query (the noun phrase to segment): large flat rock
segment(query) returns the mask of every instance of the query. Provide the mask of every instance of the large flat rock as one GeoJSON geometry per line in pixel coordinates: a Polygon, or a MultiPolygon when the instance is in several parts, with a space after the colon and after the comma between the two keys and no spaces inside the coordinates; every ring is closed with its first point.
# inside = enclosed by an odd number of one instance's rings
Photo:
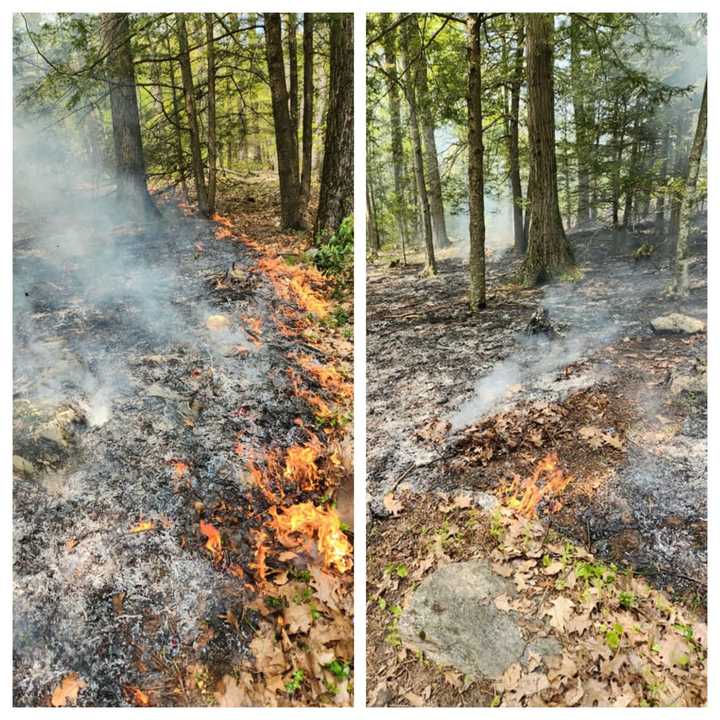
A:
{"type": "Polygon", "coordinates": [[[525,638],[514,613],[502,611],[495,606],[495,598],[504,594],[512,596],[516,593],[513,583],[493,572],[489,563],[483,559],[443,565],[425,579],[416,589],[409,607],[401,616],[399,628],[404,644],[421,651],[430,659],[443,666],[451,666],[470,676],[496,679],[514,662],[525,663],[531,651],[542,656],[560,654],[561,645],[553,638],[525,638]]]}
{"type": "Polygon", "coordinates": [[[671,313],[666,315],[657,317],[650,321],[651,328],[657,334],[694,334],[706,331],[706,325],[704,321],[690,316],[678,313],[671,313]]]}

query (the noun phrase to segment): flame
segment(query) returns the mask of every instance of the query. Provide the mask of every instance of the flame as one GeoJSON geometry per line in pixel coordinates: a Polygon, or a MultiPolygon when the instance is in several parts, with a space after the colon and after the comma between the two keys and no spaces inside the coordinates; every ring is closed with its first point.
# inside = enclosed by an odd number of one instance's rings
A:
{"type": "Polygon", "coordinates": [[[313,268],[289,265],[276,255],[267,255],[258,261],[258,267],[267,274],[277,293],[281,298],[287,301],[295,301],[300,308],[311,313],[321,320],[328,316],[331,307],[328,302],[321,298],[313,288],[313,286],[320,288],[325,287],[326,281],[320,273],[313,268]]]}
{"type": "Polygon", "coordinates": [[[216,239],[221,240],[233,237],[232,231],[225,227],[219,227],[215,229],[214,234],[216,239]]]}
{"type": "Polygon", "coordinates": [[[219,560],[222,555],[222,540],[219,531],[211,524],[201,520],[199,525],[201,534],[208,538],[207,542],[205,546],[210,552],[215,560],[219,560]]]}
{"type": "Polygon", "coordinates": [[[209,218],[213,221],[225,227],[230,228],[232,227],[232,222],[228,218],[224,217],[217,213],[215,213],[209,218]]]}
{"type": "Polygon", "coordinates": [[[148,695],[138,687],[134,686],[127,686],[126,690],[132,698],[136,705],[143,706],[147,706],[151,703],[148,695]]]}
{"type": "Polygon", "coordinates": [[[341,397],[347,398],[352,397],[353,390],[351,385],[346,381],[341,373],[334,367],[330,365],[325,365],[316,361],[310,355],[296,354],[295,357],[299,365],[312,375],[323,388],[341,397]]]}
{"type": "Polygon", "coordinates": [[[297,546],[302,540],[295,540],[291,536],[297,533],[307,537],[316,537],[318,550],[323,558],[325,567],[334,566],[341,574],[352,568],[352,545],[342,530],[339,516],[334,508],[326,509],[317,506],[310,502],[304,502],[282,509],[281,515],[275,507],[269,509],[272,518],[269,524],[276,532],[280,542],[287,547],[297,546]]]}
{"type": "MultiPolygon", "coordinates": [[[[532,475],[524,484],[523,493],[519,500],[518,511],[522,514],[530,517],[535,515],[538,504],[544,499],[556,496],[563,492],[568,485],[573,479],[570,475],[565,474],[558,466],[558,457],[556,452],[551,452],[539,461],[535,467],[532,475]]],[[[563,503],[556,497],[553,506],[553,511],[559,510],[563,503]]],[[[511,490],[513,494],[517,483],[513,483],[511,490]]]]}
{"type": "Polygon", "coordinates": [[[140,521],[135,525],[130,528],[128,532],[135,534],[146,532],[155,529],[156,526],[154,521],[148,520],[140,521]]]}
{"type": "Polygon", "coordinates": [[[293,446],[288,449],[286,454],[285,467],[283,475],[286,479],[294,481],[301,486],[303,490],[309,490],[314,488],[319,477],[319,472],[316,462],[320,452],[318,440],[315,437],[314,441],[303,446],[293,446]]]}
{"type": "Polygon", "coordinates": [[[189,466],[185,463],[181,461],[173,463],[173,467],[175,474],[176,478],[181,478],[188,472],[189,466]]]}

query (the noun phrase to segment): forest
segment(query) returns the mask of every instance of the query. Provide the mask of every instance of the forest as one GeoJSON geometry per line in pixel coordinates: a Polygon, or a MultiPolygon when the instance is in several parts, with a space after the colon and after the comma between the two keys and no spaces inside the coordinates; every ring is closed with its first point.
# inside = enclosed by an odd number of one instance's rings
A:
{"type": "Polygon", "coordinates": [[[707,314],[707,105],[706,16],[696,14],[626,13],[375,13],[367,15],[367,171],[366,182],[368,389],[368,703],[380,706],[702,706],[706,698],[707,474],[706,318],[707,314]]]}
{"type": "Polygon", "coordinates": [[[13,699],[18,706],[344,706],[352,704],[353,668],[352,366],[353,224],[353,15],[346,13],[14,14],[13,19],[13,266],[14,332],[13,459],[14,592],[13,699]]]}

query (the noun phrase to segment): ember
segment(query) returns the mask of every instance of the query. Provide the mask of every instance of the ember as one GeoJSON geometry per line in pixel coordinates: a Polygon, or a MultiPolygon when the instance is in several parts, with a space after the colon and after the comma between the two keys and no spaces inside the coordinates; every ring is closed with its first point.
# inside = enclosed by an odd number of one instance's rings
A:
{"type": "Polygon", "coordinates": [[[219,560],[222,555],[222,541],[219,531],[211,524],[200,520],[200,531],[204,536],[208,538],[207,542],[205,546],[213,556],[214,560],[219,560]]]}
{"type": "Polygon", "coordinates": [[[311,538],[317,536],[317,546],[326,567],[334,566],[341,573],[347,572],[352,566],[352,546],[342,530],[340,518],[335,510],[317,507],[310,502],[304,502],[283,509],[280,515],[275,507],[270,509],[272,520],[268,523],[277,532],[279,541],[287,547],[294,547],[302,543],[302,538],[298,540],[290,537],[295,534],[311,538]]]}

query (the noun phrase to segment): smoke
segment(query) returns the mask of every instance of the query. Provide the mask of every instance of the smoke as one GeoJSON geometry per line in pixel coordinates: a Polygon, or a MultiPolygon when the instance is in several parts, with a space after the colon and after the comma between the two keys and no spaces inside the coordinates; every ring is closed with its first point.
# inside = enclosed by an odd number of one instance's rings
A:
{"type": "MultiPolygon", "coordinates": [[[[509,340],[513,353],[477,381],[470,395],[449,417],[453,430],[459,430],[479,420],[489,412],[498,413],[522,390],[526,395],[529,389],[538,395],[551,388],[556,392],[577,389],[586,381],[580,376],[558,378],[557,371],[591,354],[640,324],[636,319],[625,317],[616,305],[621,286],[627,307],[635,308],[642,297],[659,289],[657,277],[644,279],[637,274],[633,276],[634,285],[626,287],[627,278],[584,281],[577,285],[570,283],[546,288],[540,307],[548,312],[549,318],[559,332],[559,337],[551,339],[544,335],[521,334],[509,340]]],[[[600,378],[596,375],[591,379],[595,382],[600,378]]]]}

